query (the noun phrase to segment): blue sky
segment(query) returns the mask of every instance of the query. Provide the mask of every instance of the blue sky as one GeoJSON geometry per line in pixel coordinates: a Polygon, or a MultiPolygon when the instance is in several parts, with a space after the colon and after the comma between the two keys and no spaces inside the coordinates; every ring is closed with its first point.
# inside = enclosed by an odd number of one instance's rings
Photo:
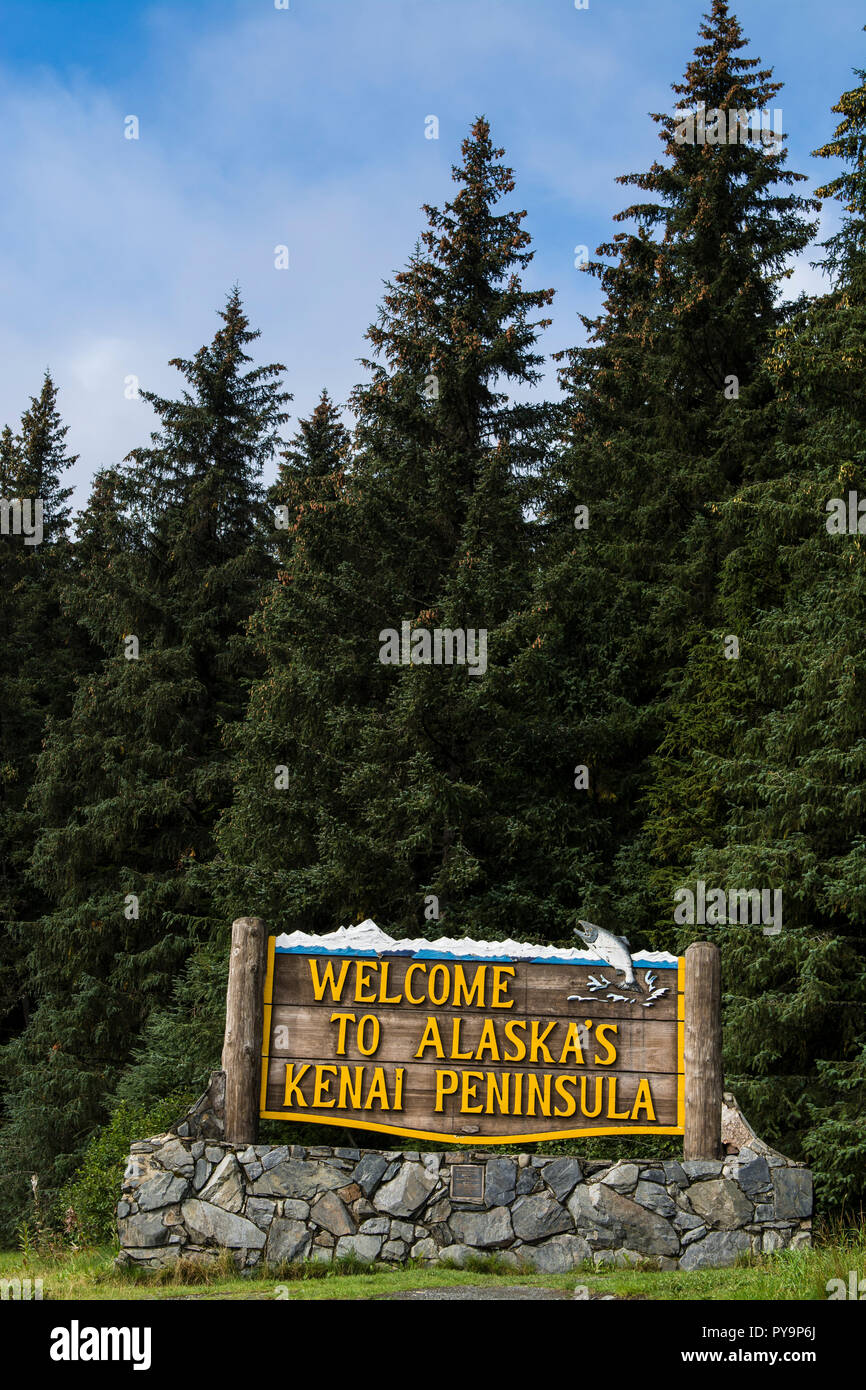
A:
{"type": "MultiPolygon", "coordinates": [[[[693,51],[705,0],[592,0],[579,12],[571,0],[292,0],[285,11],[269,0],[169,0],[161,5],[110,0],[0,2],[0,362],[0,421],[16,425],[47,364],[57,380],[70,448],[81,455],[72,480],[83,505],[91,473],[145,440],[154,419],[145,403],[124,398],[124,381],[135,374],[143,387],[175,395],[180,381],[168,358],[192,355],[217,327],[215,312],[237,280],[254,326],[261,328],[259,360],[285,362],[294,418],[310,413],[324,384],[341,402],[363,373],[357,363],[386,278],[403,265],[425,223],[420,203],[442,203],[452,194],[450,167],[475,116],[485,114],[518,179],[513,202],[526,209],[536,254],[526,284],[555,287],[554,322],[541,344],[548,353],[580,339],[577,312],[597,307],[595,283],[574,269],[574,246],[608,239],[612,215],[630,200],[615,175],[647,168],[659,144],[648,111],[672,109],[671,88],[693,51]],[[274,269],[274,247],[289,246],[290,269],[274,269]],[[140,139],[124,139],[124,119],[138,116],[140,139]],[[426,116],[439,118],[439,140],[425,139],[426,116]]],[[[863,6],[851,0],[741,0],[733,5],[756,55],[786,84],[780,98],[792,167],[823,183],[833,167],[810,157],[836,126],[830,108],[866,60],[863,6]]],[[[807,255],[796,269],[793,288],[821,286],[807,255]]],[[[826,204],[821,236],[837,225],[836,208],[826,204]]]]}

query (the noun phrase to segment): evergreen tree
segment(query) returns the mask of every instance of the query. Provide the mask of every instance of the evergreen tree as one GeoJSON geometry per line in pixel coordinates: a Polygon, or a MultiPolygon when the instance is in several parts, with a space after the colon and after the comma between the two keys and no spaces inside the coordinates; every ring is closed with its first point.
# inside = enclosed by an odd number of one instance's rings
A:
{"type": "Polygon", "coordinates": [[[570,353],[563,374],[569,423],[564,449],[549,477],[546,502],[548,540],[541,577],[536,709],[543,726],[564,730],[557,779],[538,794],[574,821],[574,796],[584,796],[584,840],[598,846],[594,872],[574,885],[582,915],[623,923],[640,936],[652,927],[646,901],[647,849],[640,832],[651,756],[665,733],[668,692],[676,686],[693,632],[703,633],[713,616],[717,571],[724,552],[712,509],[761,469],[771,429],[768,384],[758,368],[768,344],[791,310],[776,299],[790,256],[805,247],[814,229],[806,214],[816,205],[785,189],[804,177],[785,168],[785,149],[747,139],[735,113],[772,108],[781,88],[757,59],[742,56],[746,41],[725,0],[714,0],[682,82],[673,84],[678,110],[654,115],[666,157],[641,174],[624,175],[619,181],[648,195],[615,219],[638,224],[598,250],[613,261],[592,264],[605,295],[601,314],[583,320],[589,342],[570,353]],[[563,774],[572,761],[589,767],[589,791],[574,791],[563,774]],[[583,529],[574,531],[574,507],[587,508],[583,529]],[[689,129],[685,112],[708,114],[689,129]],[[731,417],[741,420],[732,448],[731,417]]]}
{"type": "Polygon", "coordinates": [[[766,480],[753,483],[718,508],[727,554],[721,576],[719,626],[693,649],[657,765],[649,826],[654,838],[659,912],[670,910],[672,888],[701,879],[724,888],[770,887],[782,890],[783,930],[773,937],[747,926],[703,929],[722,944],[726,987],[725,1036],[727,1074],[763,1134],[789,1153],[812,1160],[825,1201],[856,1205],[863,1200],[866,1142],[866,899],[864,895],[863,772],[866,755],[866,680],[861,637],[866,607],[866,579],[861,536],[834,532],[832,498],[847,506],[850,491],[866,497],[866,413],[863,406],[866,328],[866,81],[834,106],[842,118],[834,139],[816,154],[842,159],[851,167],[818,192],[844,200],[842,230],[825,245],[826,265],[836,278],[832,292],[803,307],[796,320],[780,329],[763,369],[774,394],[775,444],[766,480]],[[725,632],[740,635],[740,659],[723,664],[710,658],[725,632]]]}
{"type": "Polygon", "coordinates": [[[0,1140],[28,1175],[35,1170],[49,1192],[66,1174],[78,1148],[105,1115],[105,1104],[153,1008],[165,1002],[194,940],[213,925],[200,867],[213,855],[213,824],[230,797],[231,779],[221,739],[223,727],[242,714],[255,663],[243,631],[263,581],[272,572],[267,509],[258,474],[277,447],[287,396],[279,387],[280,365],[250,368],[246,346],[256,338],[235,290],[228,298],[215,339],[191,360],[174,359],[186,386],[176,401],[145,393],[161,422],[150,447],[133,450],[127,469],[101,473],[78,531],[88,567],[66,596],[103,657],[97,670],[79,682],[69,718],[50,720],[30,805],[41,829],[32,856],[31,879],[51,907],[26,933],[28,983],[37,1004],[22,1035],[4,1050],[8,1118],[0,1140]],[[122,548],[100,553],[105,538],[122,548]]]}
{"type": "MultiPolygon", "coordinates": [[[[307,516],[296,493],[296,528],[280,582],[266,600],[255,626],[269,674],[253,691],[247,723],[238,734],[238,793],[220,839],[228,864],[232,910],[260,910],[275,926],[325,930],[367,914],[394,931],[499,935],[519,930],[536,933],[551,885],[534,847],[534,811],[522,785],[529,710],[507,667],[522,655],[525,636],[513,629],[513,617],[528,601],[535,529],[525,507],[534,494],[550,428],[549,406],[512,403],[502,387],[534,384],[539,376],[538,333],[548,320],[532,320],[553,292],[524,290],[519,276],[532,257],[522,212],[495,209],[514,187],[482,117],[462,145],[463,162],[452,171],[459,191],[442,209],[426,206],[428,225],[407,266],[388,286],[378,321],[367,333],[376,355],[365,363],[372,378],[352,395],[357,424],[350,471],[329,462],[328,502],[307,516]],[[486,629],[489,670],[473,676],[466,665],[383,665],[379,650],[404,621],[416,629],[486,629]],[[288,769],[282,786],[274,774],[280,763],[288,769]]],[[[304,454],[305,486],[322,486],[309,447],[304,454]]]]}

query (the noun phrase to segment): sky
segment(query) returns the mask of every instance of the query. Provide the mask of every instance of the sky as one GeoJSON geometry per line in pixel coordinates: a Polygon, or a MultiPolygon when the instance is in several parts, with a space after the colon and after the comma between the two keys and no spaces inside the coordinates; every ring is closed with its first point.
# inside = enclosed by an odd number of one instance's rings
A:
{"type": "MultiPolygon", "coordinates": [[[[286,364],[286,387],[295,395],[287,435],[314,407],[324,385],[341,404],[365,374],[359,361],[387,279],[404,266],[426,222],[420,205],[452,197],[451,167],[476,116],[484,114],[517,179],[511,205],[525,209],[536,256],[523,280],[528,288],[554,287],[553,323],[540,342],[546,354],[583,340],[578,314],[598,308],[598,286],[574,267],[575,247],[609,240],[613,215],[632,200],[615,176],[646,169],[661,149],[650,112],[674,109],[672,90],[694,49],[706,0],[594,0],[578,11],[573,0],[286,0],[170,0],[156,5],[125,0],[0,0],[0,422],[15,426],[50,367],[77,464],[69,476],[83,507],[93,472],[146,441],[156,419],[145,401],[128,398],[130,377],[157,393],[177,395],[182,381],[167,359],[191,356],[220,326],[216,314],[237,282],[251,323],[261,331],[256,360],[286,364]],[[276,268],[278,246],[288,247],[288,269],[276,268]],[[426,138],[430,115],[438,119],[438,139],[426,138]],[[139,139],[125,137],[135,116],[139,139]]],[[[801,194],[828,180],[837,166],[811,156],[838,123],[830,109],[866,62],[863,6],[853,0],[734,0],[750,49],[785,85],[780,97],[791,167],[810,176],[801,194]]],[[[815,247],[795,265],[791,290],[822,288],[815,247]]],[[[838,209],[825,202],[818,241],[838,226],[838,209]]],[[[541,389],[556,390],[552,364],[541,389]]]]}

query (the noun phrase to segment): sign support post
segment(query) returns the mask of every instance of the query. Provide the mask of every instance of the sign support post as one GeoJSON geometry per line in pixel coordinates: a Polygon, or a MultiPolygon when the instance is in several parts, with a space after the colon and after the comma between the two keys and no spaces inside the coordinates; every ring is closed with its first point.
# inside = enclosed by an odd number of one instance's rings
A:
{"type": "Polygon", "coordinates": [[[260,1076],[263,1034],[264,990],[267,929],[264,920],[258,917],[242,917],[233,921],[226,1008],[226,1020],[222,1064],[226,1077],[225,1118],[225,1141],[234,1144],[256,1143],[258,1129],[260,1076]]]}
{"type": "Polygon", "coordinates": [[[723,1086],[722,1059],[720,951],[717,945],[707,942],[696,942],[688,946],[685,953],[685,1033],[684,1044],[685,1108],[683,1154],[685,1159],[718,1159],[721,1154],[721,1117],[723,1086]]]}

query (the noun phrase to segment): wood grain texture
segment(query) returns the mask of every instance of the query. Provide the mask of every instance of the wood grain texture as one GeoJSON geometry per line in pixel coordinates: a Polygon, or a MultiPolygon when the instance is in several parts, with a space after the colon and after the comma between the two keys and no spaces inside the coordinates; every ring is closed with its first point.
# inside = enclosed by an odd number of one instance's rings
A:
{"type": "Polygon", "coordinates": [[[225,1138],[228,1143],[243,1144],[255,1143],[257,1137],[259,1112],[259,1067],[263,1041],[264,987],[267,932],[265,922],[259,917],[243,917],[233,922],[226,1006],[226,1019],[222,1063],[226,1075],[225,1138]]]}
{"type": "MultiPolygon", "coordinates": [[[[261,1082],[261,1114],[328,1123],[351,1123],[425,1137],[472,1137],[478,1142],[584,1133],[682,1132],[682,996],[677,969],[654,969],[645,994],[622,991],[613,984],[594,991],[593,981],[614,979],[608,968],[540,963],[419,960],[404,956],[358,958],[276,953],[261,1082]],[[667,991],[645,1007],[650,987],[667,991]]],[[[647,972],[641,967],[635,974],[643,984],[647,972]]]]}
{"type": "Polygon", "coordinates": [[[685,954],[685,1040],[684,1049],[685,1095],[684,1159],[717,1159],[721,1153],[721,1116],[723,1085],[721,1023],[721,962],[718,946],[700,941],[689,946],[685,954]]]}

